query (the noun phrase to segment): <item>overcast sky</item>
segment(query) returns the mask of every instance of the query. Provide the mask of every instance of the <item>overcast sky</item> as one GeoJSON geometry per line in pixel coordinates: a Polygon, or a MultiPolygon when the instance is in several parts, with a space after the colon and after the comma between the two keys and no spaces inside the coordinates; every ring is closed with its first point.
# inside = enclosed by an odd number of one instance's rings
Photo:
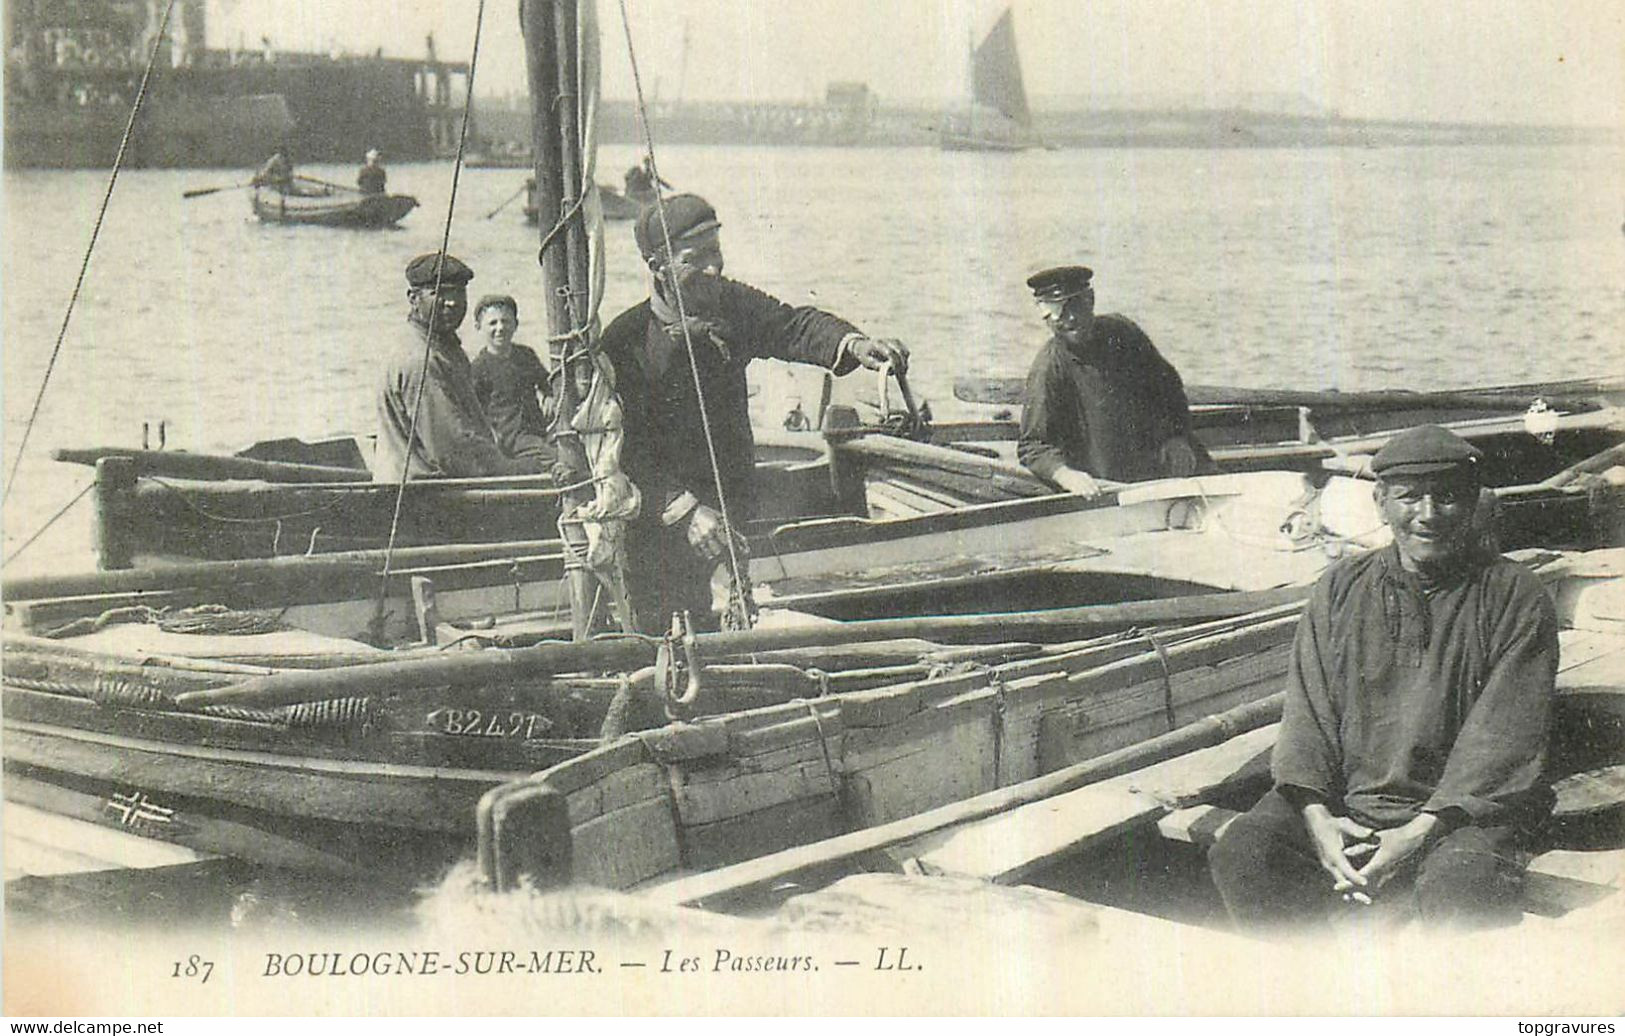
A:
{"type": "MultiPolygon", "coordinates": [[[[1109,100],[1127,95],[1228,99],[1243,93],[1292,94],[1350,117],[1625,126],[1625,1],[1603,0],[1014,0],[1016,28],[1029,93],[1109,100]]],[[[645,87],[669,98],[799,100],[820,97],[829,80],[864,80],[885,99],[952,99],[964,93],[968,38],[986,31],[1006,5],[1002,0],[626,0],[645,87]]],[[[433,31],[440,56],[466,61],[474,32],[476,0],[210,0],[210,46],[257,45],[262,34],[288,49],[383,50],[396,56],[422,56],[424,35],[433,31]]],[[[519,91],[524,85],[514,0],[487,0],[477,93],[519,91]]],[[[632,82],[618,0],[602,0],[605,96],[631,97],[632,82]]]]}

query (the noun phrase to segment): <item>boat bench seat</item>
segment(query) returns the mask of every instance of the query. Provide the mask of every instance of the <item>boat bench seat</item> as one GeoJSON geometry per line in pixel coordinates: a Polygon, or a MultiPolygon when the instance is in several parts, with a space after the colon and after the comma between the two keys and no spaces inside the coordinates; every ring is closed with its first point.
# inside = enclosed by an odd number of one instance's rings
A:
{"type": "MultiPolygon", "coordinates": [[[[1597,850],[1573,850],[1555,849],[1540,853],[1529,863],[1523,892],[1525,912],[1546,917],[1557,917],[1593,905],[1618,894],[1625,885],[1625,848],[1597,850]]],[[[1187,843],[1204,848],[1211,846],[1239,814],[1236,810],[1203,804],[1173,811],[1159,820],[1157,829],[1165,839],[1187,843]]]]}

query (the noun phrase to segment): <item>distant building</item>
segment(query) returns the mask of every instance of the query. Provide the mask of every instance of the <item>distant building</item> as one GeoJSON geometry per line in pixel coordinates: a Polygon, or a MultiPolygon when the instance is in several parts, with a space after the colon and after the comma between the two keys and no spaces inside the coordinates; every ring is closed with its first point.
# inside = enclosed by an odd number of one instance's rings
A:
{"type": "Polygon", "coordinates": [[[861,114],[866,117],[871,116],[878,107],[878,97],[865,82],[837,81],[827,84],[825,102],[828,107],[861,114]]]}

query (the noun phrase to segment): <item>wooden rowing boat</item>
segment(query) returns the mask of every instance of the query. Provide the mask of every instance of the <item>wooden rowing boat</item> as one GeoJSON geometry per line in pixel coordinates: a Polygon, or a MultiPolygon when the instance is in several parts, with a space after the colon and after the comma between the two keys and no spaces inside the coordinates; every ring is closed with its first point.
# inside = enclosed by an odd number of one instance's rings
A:
{"type": "MultiPolygon", "coordinates": [[[[575,883],[640,891],[651,902],[751,913],[844,876],[881,867],[1009,884],[1023,882],[1056,863],[1156,830],[1189,842],[1211,839],[1215,804],[1264,787],[1295,616],[1277,611],[1232,624],[1141,642],[1098,643],[984,669],[712,718],[608,745],[487,794],[481,804],[480,866],[497,889],[575,883]]],[[[1551,847],[1620,855],[1620,764],[1625,762],[1625,550],[1527,557],[1555,597],[1564,626],[1554,762],[1561,805],[1551,847]]],[[[1619,875],[1599,889],[1577,890],[1591,896],[1620,892],[1619,875]]]]}
{"type": "Polygon", "coordinates": [[[252,193],[251,204],[254,214],[261,222],[292,225],[307,225],[361,229],[380,229],[395,225],[419,204],[415,197],[395,194],[365,195],[334,194],[330,192],[319,196],[297,195],[257,188],[252,193]]]}
{"type": "MultiPolygon", "coordinates": [[[[1561,480],[1535,496],[1523,491],[1503,526],[1504,547],[1549,543],[1583,547],[1618,542],[1623,527],[1617,486],[1583,475],[1621,465],[1609,452],[1625,441],[1625,383],[1605,380],[1538,384],[1438,393],[1309,393],[1192,388],[1197,398],[1237,397],[1241,402],[1201,405],[1192,418],[1221,472],[1296,471],[1324,481],[1329,469],[1353,470],[1393,432],[1423,422],[1443,422],[1484,449],[1486,482],[1504,490],[1561,480]]],[[[395,486],[373,483],[363,460],[367,447],[352,438],[323,441],[267,440],[233,456],[110,448],[58,450],[58,460],[99,466],[94,499],[98,563],[113,568],[181,559],[232,559],[368,549],[382,545],[393,514],[395,486]]],[[[759,511],[749,517],[758,538],[778,523],[813,516],[904,517],[1055,493],[1014,460],[1015,425],[1008,420],[916,426],[915,436],[899,435],[891,415],[878,411],[866,422],[854,408],[836,406],[823,413],[823,433],[757,430],[759,511]]],[[[545,478],[427,480],[407,486],[396,542],[407,545],[529,540],[548,534],[556,514],[555,494],[545,478]]]]}
{"type": "MultiPolygon", "coordinates": [[[[278,866],[353,872],[377,867],[418,878],[474,844],[474,804],[490,788],[594,748],[618,693],[658,655],[641,639],[561,645],[568,602],[559,542],[536,543],[399,548],[386,580],[381,551],[191,564],[6,581],[5,753],[14,802],[84,820],[121,823],[118,802],[131,795],[185,821],[141,830],[195,849],[278,866]],[[204,709],[177,699],[190,691],[232,698],[204,709]]],[[[1367,496],[1343,478],[1316,493],[1300,474],[1262,473],[1145,485],[1098,503],[1063,496],[1000,503],[901,520],[825,519],[788,523],[759,540],[749,566],[766,619],[763,630],[696,637],[698,712],[716,712],[834,694],[922,676],[949,646],[1018,641],[1022,647],[955,647],[960,662],[1059,651],[1038,645],[1100,636],[1132,627],[1177,627],[1300,598],[1306,585],[1335,553],[1380,541],[1367,496]]],[[[664,713],[644,700],[644,724],[664,713]]]]}
{"type": "MultiPolygon", "coordinates": [[[[1395,432],[1421,424],[1444,424],[1486,452],[1485,477],[1490,486],[1507,486],[1542,481],[1625,440],[1625,379],[1615,377],[1424,392],[1392,390],[1357,392],[1279,390],[1189,385],[1193,434],[1208,449],[1219,471],[1296,470],[1353,472],[1395,432]]],[[[1009,410],[1020,405],[1022,385],[1016,378],[960,378],[954,388],[961,401],[1002,408],[992,419],[934,424],[922,434],[928,442],[1004,461],[1012,466],[1011,477],[995,487],[926,458],[893,464],[883,475],[893,487],[894,507],[919,509],[1012,494],[1037,495],[1053,489],[1015,464],[1019,424],[1009,410]]]]}
{"type": "MultiPolygon", "coordinates": [[[[602,215],[605,220],[620,221],[635,219],[644,207],[636,200],[607,185],[599,184],[598,191],[602,215]]],[[[539,212],[535,197],[534,179],[527,181],[525,203],[522,211],[527,224],[534,226],[539,223],[539,212]]]]}

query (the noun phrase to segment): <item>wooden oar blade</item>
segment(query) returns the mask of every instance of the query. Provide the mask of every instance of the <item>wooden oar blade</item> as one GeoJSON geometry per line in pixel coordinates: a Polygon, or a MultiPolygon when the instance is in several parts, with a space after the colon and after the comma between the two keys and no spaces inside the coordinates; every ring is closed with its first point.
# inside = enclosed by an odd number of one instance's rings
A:
{"type": "Polygon", "coordinates": [[[188,199],[210,195],[221,192],[251,187],[253,183],[243,183],[224,186],[187,190],[183,192],[182,199],[188,199]]]}

